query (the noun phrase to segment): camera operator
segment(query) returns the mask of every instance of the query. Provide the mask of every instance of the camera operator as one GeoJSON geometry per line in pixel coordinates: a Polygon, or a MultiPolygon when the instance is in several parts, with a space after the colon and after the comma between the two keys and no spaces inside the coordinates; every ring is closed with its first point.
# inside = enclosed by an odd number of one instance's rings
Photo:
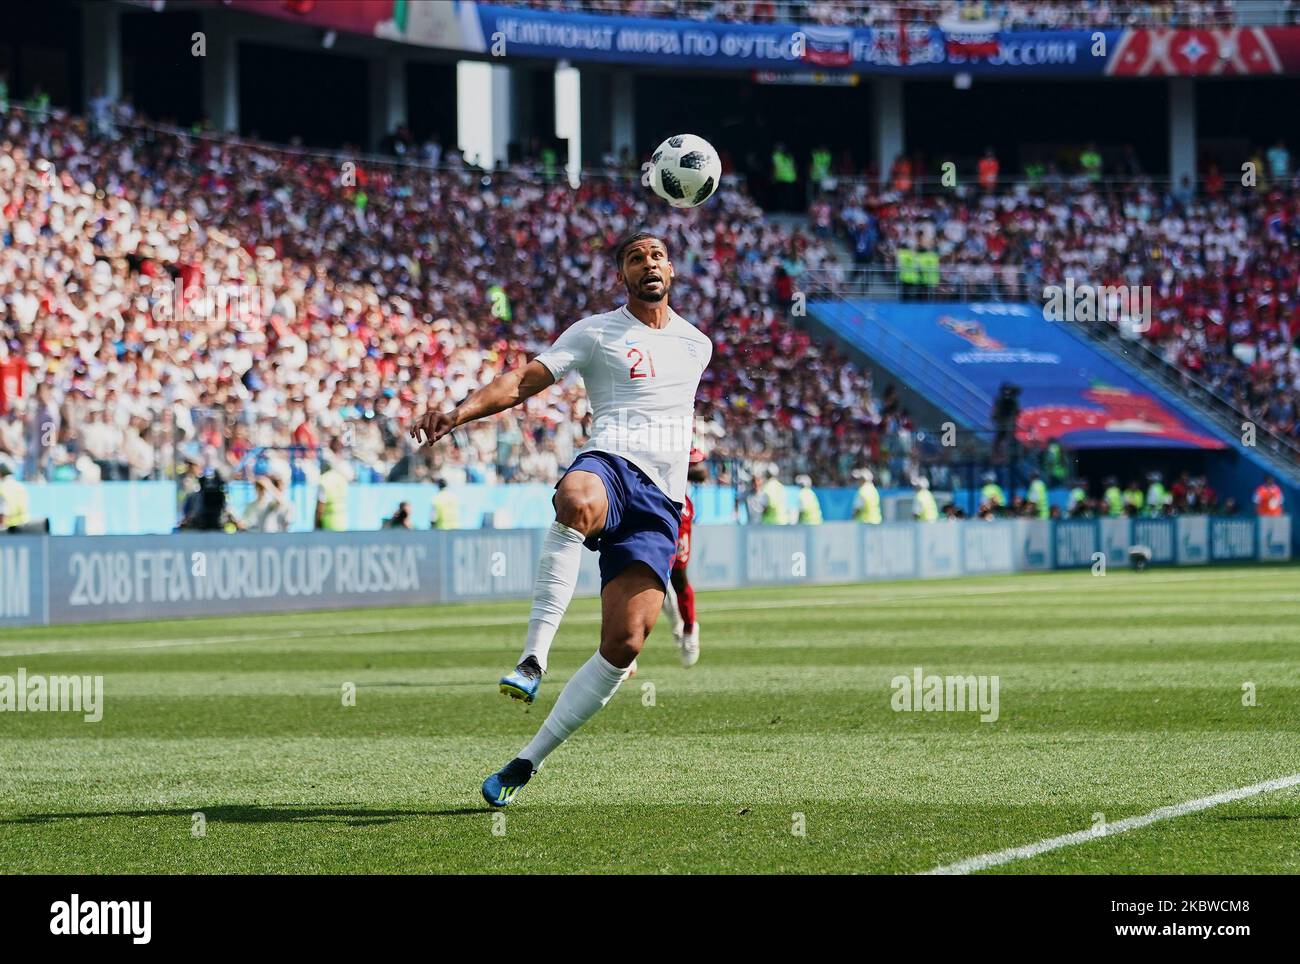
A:
{"type": "Polygon", "coordinates": [[[998,395],[994,402],[991,414],[995,429],[994,458],[1000,461],[1006,457],[1010,445],[1014,440],[1016,425],[1020,411],[1019,397],[1021,392],[1021,387],[1005,381],[999,388],[998,395]]]}
{"type": "Polygon", "coordinates": [[[198,490],[188,498],[179,528],[200,531],[238,531],[239,525],[227,508],[226,483],[217,470],[209,470],[201,477],[198,490]]]}

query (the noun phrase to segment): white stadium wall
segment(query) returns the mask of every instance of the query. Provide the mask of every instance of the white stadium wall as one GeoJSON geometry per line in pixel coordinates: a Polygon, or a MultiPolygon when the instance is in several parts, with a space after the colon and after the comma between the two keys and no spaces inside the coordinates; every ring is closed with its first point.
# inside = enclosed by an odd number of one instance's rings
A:
{"type": "MultiPolygon", "coordinates": [[[[0,538],[0,627],[528,598],[544,530],[381,531],[337,533],[66,537],[10,536],[0,538]]],[[[751,586],[848,583],[1092,567],[1103,557],[1108,568],[1128,567],[1130,545],[1147,546],[1154,566],[1253,561],[1280,562],[1291,558],[1291,519],[1283,518],[1220,518],[956,521],[870,525],[844,522],[816,526],[696,526],[689,572],[698,589],[719,589],[751,586]]],[[[596,554],[584,553],[577,593],[591,597],[600,591],[596,554]]]]}

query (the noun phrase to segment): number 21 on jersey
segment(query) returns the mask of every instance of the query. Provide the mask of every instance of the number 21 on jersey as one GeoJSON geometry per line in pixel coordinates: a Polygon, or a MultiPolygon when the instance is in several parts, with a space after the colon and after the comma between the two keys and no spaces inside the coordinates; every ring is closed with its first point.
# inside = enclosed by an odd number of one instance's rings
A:
{"type": "Polygon", "coordinates": [[[627,353],[627,358],[632,362],[629,372],[629,379],[656,377],[652,353],[647,349],[643,352],[640,348],[630,348],[627,353]]]}

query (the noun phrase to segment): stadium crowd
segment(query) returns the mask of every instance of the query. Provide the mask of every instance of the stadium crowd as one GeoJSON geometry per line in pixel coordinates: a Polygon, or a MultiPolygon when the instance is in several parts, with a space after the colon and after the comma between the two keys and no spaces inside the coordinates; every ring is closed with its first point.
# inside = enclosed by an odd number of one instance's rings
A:
{"type": "MultiPolygon", "coordinates": [[[[1235,0],[1190,0],[1186,2],[1127,0],[1084,0],[1067,4],[1056,0],[843,0],[526,0],[527,5],[539,9],[570,12],[736,23],[808,23],[837,26],[889,28],[904,24],[914,26],[962,22],[978,24],[993,23],[1004,29],[1087,29],[1097,27],[1153,26],[1228,26],[1236,22],[1235,0]]],[[[1278,9],[1292,23],[1294,16],[1293,3],[1283,3],[1278,9]]]]}
{"type": "Polygon", "coordinates": [[[712,336],[716,354],[699,393],[697,436],[716,464],[732,458],[771,460],[832,485],[907,418],[897,406],[884,414],[867,374],[787,322],[784,304],[803,271],[829,263],[827,243],[801,230],[769,225],[741,190],[726,184],[706,212],[678,212],[654,202],[635,180],[589,179],[579,188],[519,171],[489,176],[470,168],[443,169],[338,159],[145,127],[121,104],[93,111],[90,119],[14,110],[4,119],[0,171],[4,235],[0,253],[0,385],[11,385],[0,419],[0,454],[22,464],[28,479],[128,479],[218,468],[227,478],[271,475],[283,482],[318,455],[350,465],[358,480],[552,481],[582,440],[585,397],[573,381],[557,386],[522,409],[458,432],[454,443],[415,453],[403,431],[412,412],[451,404],[550,342],[563,327],[615,300],[609,254],[619,236],[642,224],[666,236],[679,271],[673,306],[712,336]]]}
{"type": "Polygon", "coordinates": [[[950,293],[955,288],[996,291],[1009,298],[1040,301],[1048,284],[1151,286],[1151,324],[1142,337],[1169,362],[1212,389],[1249,418],[1288,439],[1300,441],[1296,399],[1300,389],[1300,183],[1286,147],[1279,143],[1256,159],[1257,183],[1248,188],[1230,184],[1213,168],[1195,190],[1186,185],[1172,191],[1146,179],[1110,183],[1081,173],[1003,187],[995,182],[936,192],[903,191],[895,180],[880,186],[868,179],[835,184],[815,198],[809,212],[816,233],[839,235],[853,250],[860,266],[882,270],[919,296],[950,293]],[[926,251],[938,255],[939,272],[927,278],[907,266],[910,258],[926,251]]]}
{"type": "Polygon", "coordinates": [[[927,459],[910,416],[891,389],[877,394],[869,375],[785,320],[801,274],[830,266],[832,234],[845,240],[860,264],[895,272],[900,250],[937,252],[943,276],[1033,299],[1050,283],[1150,284],[1155,295],[1150,340],[1164,355],[1278,434],[1299,439],[1300,323],[1293,319],[1300,282],[1300,196],[1285,146],[1259,152],[1260,183],[1251,191],[1228,188],[1212,171],[1200,190],[1163,191],[1140,177],[1118,188],[1081,170],[1006,187],[983,180],[957,191],[921,192],[862,179],[825,180],[810,209],[811,232],[764,222],[749,196],[729,182],[705,212],[676,212],[652,201],[629,172],[587,179],[574,190],[555,171],[519,167],[487,176],[448,151],[441,165],[357,162],[219,137],[198,137],[139,123],[127,105],[98,102],[88,118],[12,110],[5,119],[0,174],[0,459],[21,464],[28,479],[142,479],[220,469],[226,477],[296,479],[321,455],[346,464],[358,480],[551,481],[584,439],[585,396],[571,381],[511,412],[458,433],[453,445],[415,453],[402,428],[415,410],[454,403],[504,369],[520,364],[574,320],[605,306],[597,292],[612,290],[611,246],[632,226],[646,223],[668,237],[680,274],[673,304],[713,337],[716,357],[701,387],[697,434],[719,481],[732,482],[727,463],[774,464],[827,485],[848,483],[864,458],[887,478],[910,479],[927,459]]]}

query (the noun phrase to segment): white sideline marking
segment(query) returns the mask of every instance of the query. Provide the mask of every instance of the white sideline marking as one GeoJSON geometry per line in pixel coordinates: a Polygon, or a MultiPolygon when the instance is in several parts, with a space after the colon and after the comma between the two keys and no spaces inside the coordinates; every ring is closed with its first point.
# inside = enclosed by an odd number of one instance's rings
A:
{"type": "MultiPolygon", "coordinates": [[[[322,637],[343,637],[491,626],[523,625],[524,619],[515,615],[439,621],[403,626],[385,626],[348,630],[335,630],[322,626],[321,630],[177,638],[107,645],[55,644],[43,647],[0,650],[0,658],[35,655],[54,655],[67,653],[124,651],[160,648],[209,645],[232,642],[244,642],[322,637]]],[[[755,610],[821,606],[830,607],[907,603],[915,600],[1066,591],[1072,587],[1062,582],[1048,585],[1004,587],[997,586],[898,594],[891,596],[864,596],[859,593],[846,597],[804,600],[757,600],[743,604],[701,606],[700,611],[707,614],[726,612],[747,612],[755,610]]],[[[1188,581],[1178,577],[1200,575],[1202,571],[1188,573],[1170,573],[1167,577],[1143,579],[1143,585],[1188,581]]],[[[566,615],[567,622],[598,623],[602,617],[597,613],[588,615],[566,615]]],[[[1222,573],[1215,578],[1253,578],[1255,573],[1222,573]]],[[[270,617],[292,615],[288,613],[265,612],[245,615],[270,617]]],[[[864,582],[863,588],[881,584],[864,582]]],[[[770,588],[789,589],[800,587],[779,586],[770,588]]]]}
{"type": "Polygon", "coordinates": [[[922,872],[922,875],[964,875],[1022,859],[1026,859],[1049,851],[1138,829],[1160,821],[1175,818],[1256,795],[1290,787],[1300,784],[1300,773],[1291,775],[1185,802],[1160,808],[1142,815],[1125,818],[1105,825],[1105,833],[1099,833],[1091,828],[1017,847],[980,855],[922,872]]]}

